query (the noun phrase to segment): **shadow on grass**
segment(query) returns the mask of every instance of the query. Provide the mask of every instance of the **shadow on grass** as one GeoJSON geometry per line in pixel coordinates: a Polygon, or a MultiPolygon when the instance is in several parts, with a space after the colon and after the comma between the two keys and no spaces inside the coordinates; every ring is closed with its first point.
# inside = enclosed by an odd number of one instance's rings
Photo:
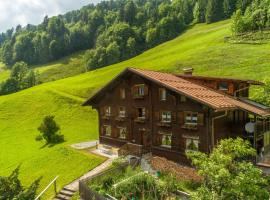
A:
{"type": "Polygon", "coordinates": [[[63,141],[55,143],[46,143],[39,148],[42,149],[47,148],[45,147],[51,148],[59,144],[61,144],[67,141],[64,140],[63,141]]]}

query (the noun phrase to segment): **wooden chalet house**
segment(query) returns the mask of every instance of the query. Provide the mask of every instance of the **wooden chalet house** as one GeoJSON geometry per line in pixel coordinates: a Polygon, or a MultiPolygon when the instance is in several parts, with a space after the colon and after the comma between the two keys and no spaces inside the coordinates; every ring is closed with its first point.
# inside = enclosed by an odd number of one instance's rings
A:
{"type": "Polygon", "coordinates": [[[218,142],[219,140],[230,137],[241,137],[250,141],[259,152],[260,152],[264,146],[265,151],[270,148],[270,136],[269,132],[270,126],[270,112],[269,108],[248,99],[249,93],[249,89],[251,85],[263,85],[258,81],[234,79],[197,76],[192,75],[193,69],[186,69],[183,75],[174,74],[131,68],[127,68],[93,96],[83,104],[90,105],[98,111],[99,121],[99,137],[100,143],[120,147],[128,145],[134,145],[146,151],[151,151],[153,155],[161,156],[179,162],[188,164],[189,162],[185,155],[185,150],[200,151],[209,153],[218,142]]]}

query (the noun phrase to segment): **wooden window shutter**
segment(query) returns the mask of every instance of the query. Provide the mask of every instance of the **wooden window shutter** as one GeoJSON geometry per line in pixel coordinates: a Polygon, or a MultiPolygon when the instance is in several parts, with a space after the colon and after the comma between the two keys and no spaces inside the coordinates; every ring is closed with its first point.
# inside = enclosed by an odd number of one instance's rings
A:
{"type": "Polygon", "coordinates": [[[111,129],[112,135],[112,137],[118,137],[118,129],[116,127],[112,127],[111,129]]]}
{"type": "Polygon", "coordinates": [[[198,117],[197,115],[198,119],[198,125],[204,125],[204,114],[202,113],[198,113],[198,117]]]}
{"type": "Polygon", "coordinates": [[[160,112],[156,111],[155,114],[155,119],[156,121],[160,121],[160,112]]]}
{"type": "Polygon", "coordinates": [[[171,112],[172,122],[175,123],[176,121],[176,112],[171,112]]]}
{"type": "Polygon", "coordinates": [[[178,113],[178,121],[180,124],[184,124],[185,122],[185,113],[181,111],[179,112],[178,113]]]}
{"type": "Polygon", "coordinates": [[[148,86],[146,85],[144,85],[144,92],[145,96],[147,96],[149,91],[148,86]]]}

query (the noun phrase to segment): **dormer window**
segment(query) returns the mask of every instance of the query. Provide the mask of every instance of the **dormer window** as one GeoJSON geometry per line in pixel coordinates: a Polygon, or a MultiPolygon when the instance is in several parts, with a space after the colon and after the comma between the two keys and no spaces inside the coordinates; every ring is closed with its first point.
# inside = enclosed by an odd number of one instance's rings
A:
{"type": "Polygon", "coordinates": [[[160,101],[166,101],[167,96],[167,92],[165,88],[160,88],[159,91],[159,97],[160,101]]]}
{"type": "Polygon", "coordinates": [[[218,86],[218,89],[222,91],[227,91],[228,89],[228,83],[226,82],[220,82],[218,86]]]}

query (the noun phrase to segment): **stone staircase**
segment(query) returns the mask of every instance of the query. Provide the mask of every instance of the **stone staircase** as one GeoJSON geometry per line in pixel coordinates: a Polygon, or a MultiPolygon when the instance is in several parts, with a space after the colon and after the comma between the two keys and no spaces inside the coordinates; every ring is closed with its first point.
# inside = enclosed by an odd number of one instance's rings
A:
{"type": "Polygon", "coordinates": [[[73,190],[66,187],[64,187],[54,198],[54,200],[70,200],[75,193],[76,191],[73,190]]]}

